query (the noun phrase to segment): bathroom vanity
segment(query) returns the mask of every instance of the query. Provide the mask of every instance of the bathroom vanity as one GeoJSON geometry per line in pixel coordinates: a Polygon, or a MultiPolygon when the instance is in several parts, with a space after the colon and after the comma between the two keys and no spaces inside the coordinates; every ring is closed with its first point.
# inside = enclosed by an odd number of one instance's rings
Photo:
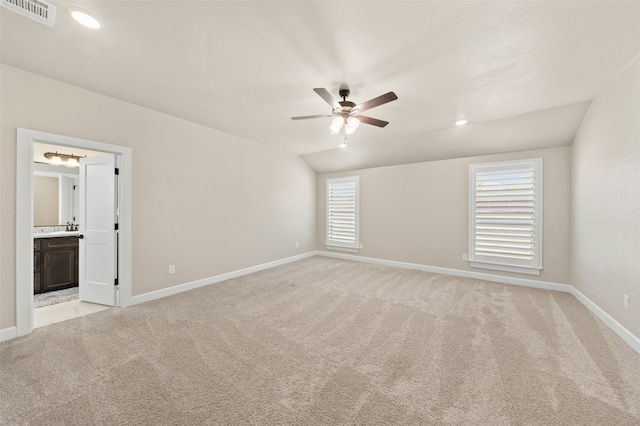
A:
{"type": "Polygon", "coordinates": [[[44,234],[40,235],[34,235],[34,294],[78,286],[78,274],[79,264],[78,260],[79,246],[79,241],[76,235],[78,232],[64,232],[57,235],[44,234]]]}

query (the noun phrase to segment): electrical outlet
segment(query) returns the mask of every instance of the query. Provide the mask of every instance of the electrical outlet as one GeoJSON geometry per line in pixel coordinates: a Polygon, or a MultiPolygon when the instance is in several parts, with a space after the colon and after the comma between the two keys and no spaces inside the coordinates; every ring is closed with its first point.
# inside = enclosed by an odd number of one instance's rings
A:
{"type": "Polygon", "coordinates": [[[364,247],[363,243],[360,243],[359,246],[360,249],[363,249],[364,247]]]}
{"type": "Polygon", "coordinates": [[[468,256],[465,252],[465,254],[462,254],[462,259],[463,261],[467,261],[468,260],[468,256]]]}
{"type": "Polygon", "coordinates": [[[297,248],[299,247],[299,243],[297,241],[295,244],[296,249],[297,248]]]}
{"type": "Polygon", "coordinates": [[[629,307],[629,299],[628,295],[625,294],[624,297],[624,308],[628,309],[629,307]]]}
{"type": "Polygon", "coordinates": [[[169,272],[167,273],[171,274],[174,274],[175,272],[175,265],[169,265],[169,272]]]}

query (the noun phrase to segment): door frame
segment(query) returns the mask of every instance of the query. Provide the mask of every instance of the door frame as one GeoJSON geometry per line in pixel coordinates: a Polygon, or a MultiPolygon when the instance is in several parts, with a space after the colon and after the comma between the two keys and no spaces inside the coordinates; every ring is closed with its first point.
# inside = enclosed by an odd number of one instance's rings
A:
{"type": "Polygon", "coordinates": [[[122,146],[21,128],[17,128],[16,197],[16,333],[18,337],[33,332],[33,187],[33,154],[35,142],[52,144],[74,148],[81,148],[120,155],[119,190],[119,201],[118,280],[119,294],[117,306],[124,307],[131,305],[131,200],[132,148],[122,146]]]}

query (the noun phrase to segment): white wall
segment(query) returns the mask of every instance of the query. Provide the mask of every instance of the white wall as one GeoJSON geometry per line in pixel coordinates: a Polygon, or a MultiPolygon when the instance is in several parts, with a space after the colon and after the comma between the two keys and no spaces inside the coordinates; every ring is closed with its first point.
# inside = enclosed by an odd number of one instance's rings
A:
{"type": "Polygon", "coordinates": [[[137,295],[315,250],[315,173],[298,157],[183,120],[7,66],[0,67],[0,201],[0,329],[15,326],[15,277],[15,252],[16,128],[24,128],[130,147],[133,153],[132,200],[132,295],[137,295]],[[176,274],[168,275],[168,264],[176,264],[176,274]]]}
{"type": "Polygon", "coordinates": [[[326,208],[326,178],[338,176],[360,176],[360,240],[364,246],[357,255],[362,256],[437,267],[502,275],[563,284],[569,284],[570,234],[570,147],[562,147],[528,151],[385,167],[318,175],[317,248],[326,252],[325,244],[326,208]],[[516,274],[475,268],[471,268],[468,261],[462,261],[462,254],[468,252],[468,219],[469,196],[468,170],[469,164],[533,158],[543,157],[543,222],[543,269],[540,276],[516,274]]]}
{"type": "Polygon", "coordinates": [[[640,59],[636,58],[593,102],[574,141],[572,149],[572,249],[571,272],[573,285],[634,334],[640,337],[640,59]],[[623,294],[629,295],[629,310],[623,307],[623,294]]]}

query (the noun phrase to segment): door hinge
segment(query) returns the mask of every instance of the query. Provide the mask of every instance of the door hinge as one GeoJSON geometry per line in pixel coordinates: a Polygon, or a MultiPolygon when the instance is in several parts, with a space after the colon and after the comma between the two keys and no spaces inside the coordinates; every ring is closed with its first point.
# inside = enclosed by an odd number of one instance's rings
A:
{"type": "Polygon", "coordinates": [[[118,282],[118,278],[115,278],[114,282],[116,287],[117,286],[119,285],[118,282]]]}
{"type": "Polygon", "coordinates": [[[115,175],[119,175],[119,168],[115,168],[115,175]]]}
{"type": "Polygon", "coordinates": [[[115,230],[119,230],[119,225],[120,224],[116,223],[114,225],[115,230]]]}

